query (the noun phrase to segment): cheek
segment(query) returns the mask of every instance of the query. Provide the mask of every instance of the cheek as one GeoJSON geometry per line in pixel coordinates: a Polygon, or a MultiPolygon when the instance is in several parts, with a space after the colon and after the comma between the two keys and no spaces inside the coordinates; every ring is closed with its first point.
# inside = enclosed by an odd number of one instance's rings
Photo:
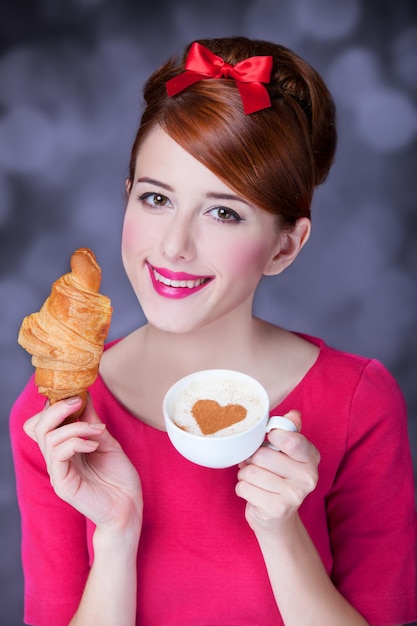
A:
{"type": "Polygon", "coordinates": [[[123,225],[121,242],[122,244],[122,252],[126,252],[130,250],[134,247],[134,243],[136,240],[136,230],[134,221],[130,219],[129,215],[126,215],[124,221],[123,225]]]}
{"type": "Polygon", "coordinates": [[[138,219],[136,215],[128,209],[125,216],[123,225],[121,241],[122,249],[122,254],[133,254],[135,255],[140,254],[143,249],[149,245],[151,238],[151,229],[147,226],[146,221],[138,219]]]}
{"type": "Polygon", "coordinates": [[[135,219],[127,212],[124,220],[121,239],[121,254],[123,263],[126,273],[130,280],[132,280],[137,266],[139,256],[140,256],[146,242],[144,229],[140,227],[137,220],[135,219]]]}
{"type": "Polygon", "coordinates": [[[263,274],[266,264],[269,259],[268,249],[268,245],[264,240],[254,241],[245,241],[241,242],[237,242],[227,250],[227,265],[231,273],[239,275],[243,273],[247,276],[253,275],[259,277],[263,274]]]}

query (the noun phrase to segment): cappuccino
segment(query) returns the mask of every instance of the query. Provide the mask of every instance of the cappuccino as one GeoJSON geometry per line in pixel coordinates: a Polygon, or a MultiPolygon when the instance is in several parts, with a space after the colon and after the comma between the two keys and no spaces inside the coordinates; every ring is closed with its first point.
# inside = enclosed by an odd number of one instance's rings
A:
{"type": "Polygon", "coordinates": [[[257,380],[241,372],[230,370],[213,369],[196,372],[177,381],[167,392],[163,401],[163,415],[168,436],[176,450],[186,459],[199,465],[211,468],[224,468],[233,466],[249,458],[263,443],[268,432],[274,428],[289,430],[296,430],[295,426],[287,417],[277,416],[269,417],[269,398],[266,390],[257,380]]]}
{"type": "Polygon", "coordinates": [[[195,435],[214,437],[223,437],[237,434],[247,430],[264,417],[264,400],[260,396],[258,388],[249,381],[235,376],[231,373],[224,373],[219,377],[212,375],[214,377],[194,378],[178,392],[171,402],[170,418],[180,429],[195,435]]]}

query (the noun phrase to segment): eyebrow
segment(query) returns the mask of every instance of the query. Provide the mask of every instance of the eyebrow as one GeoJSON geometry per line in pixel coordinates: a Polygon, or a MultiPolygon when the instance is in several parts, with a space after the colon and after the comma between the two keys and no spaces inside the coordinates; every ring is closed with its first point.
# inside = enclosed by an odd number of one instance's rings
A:
{"type": "Polygon", "coordinates": [[[238,201],[247,205],[248,206],[250,206],[249,202],[246,201],[246,200],[239,196],[234,194],[229,194],[221,192],[219,193],[214,192],[210,192],[206,194],[205,193],[205,197],[211,199],[227,200],[238,201]]]}
{"type": "Polygon", "coordinates": [[[174,191],[173,187],[170,186],[159,181],[158,180],[146,177],[141,177],[136,180],[136,183],[145,183],[153,185],[159,186],[169,191],[174,191]]]}
{"type": "MultiPolygon", "coordinates": [[[[225,193],[226,192],[209,192],[203,195],[208,199],[225,200],[238,201],[247,205],[250,206],[250,203],[238,195],[225,193]]],[[[173,187],[167,184],[152,178],[145,177],[141,177],[137,179],[136,183],[145,183],[158,186],[170,192],[174,191],[173,187]]]]}

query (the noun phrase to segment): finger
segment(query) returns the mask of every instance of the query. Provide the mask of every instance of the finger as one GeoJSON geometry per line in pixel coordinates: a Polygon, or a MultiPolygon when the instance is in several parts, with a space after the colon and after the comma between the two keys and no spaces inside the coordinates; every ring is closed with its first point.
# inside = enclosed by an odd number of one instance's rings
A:
{"type": "Polygon", "coordinates": [[[49,473],[51,478],[51,483],[58,494],[61,486],[70,475],[71,459],[78,454],[88,454],[96,451],[99,446],[99,442],[74,437],[66,440],[59,445],[55,446],[51,451],[50,457],[47,464],[49,473]]]}
{"type": "Polygon", "coordinates": [[[86,405],[81,420],[89,424],[92,429],[97,428],[97,436],[100,443],[100,451],[119,451],[121,447],[117,440],[109,432],[95,410],[91,397],[88,394],[86,405]]]}
{"type": "Polygon", "coordinates": [[[308,443],[311,448],[311,454],[308,462],[301,462],[280,451],[262,447],[249,459],[249,463],[242,465],[238,473],[238,479],[259,488],[289,496],[291,503],[301,502],[306,495],[315,489],[318,479],[319,454],[315,447],[308,443]]]}
{"type": "Polygon", "coordinates": [[[236,493],[255,507],[262,508],[269,511],[273,516],[279,512],[275,509],[278,506],[282,507],[281,511],[299,508],[306,496],[314,490],[317,484],[318,474],[316,470],[308,467],[308,471],[297,472],[289,478],[273,473],[253,465],[243,468],[238,475],[238,482],[236,486],[236,493]]]}
{"type": "Polygon", "coordinates": [[[46,400],[43,410],[33,416],[25,421],[23,425],[23,429],[26,435],[28,435],[32,439],[36,441],[35,430],[35,426],[43,412],[50,406],[49,401],[50,400],[46,400]]]}
{"type": "Polygon", "coordinates": [[[45,436],[45,441],[49,449],[51,449],[70,439],[75,438],[86,440],[92,438],[96,439],[105,429],[105,424],[84,422],[79,421],[77,422],[71,422],[60,428],[49,431],[45,436]]]}
{"type": "Polygon", "coordinates": [[[278,429],[287,432],[300,432],[302,424],[301,421],[301,415],[299,411],[295,410],[292,410],[281,416],[272,416],[268,421],[266,427],[266,432],[268,433],[273,430],[278,429]]]}
{"type": "Polygon", "coordinates": [[[71,422],[62,427],[53,429],[47,432],[39,442],[39,446],[43,454],[49,472],[52,472],[51,468],[54,460],[57,454],[57,450],[62,449],[71,441],[75,452],[91,451],[87,443],[87,447],[84,446],[84,442],[94,442],[94,449],[96,449],[99,443],[97,439],[104,429],[104,425],[98,426],[76,421],[78,422],[71,422]]]}
{"type": "Polygon", "coordinates": [[[279,473],[271,471],[267,468],[251,463],[240,470],[237,477],[239,482],[244,482],[252,486],[271,493],[282,493],[285,489],[285,482],[286,476],[283,476],[279,473]]]}
{"type": "Polygon", "coordinates": [[[299,433],[292,433],[283,431],[278,429],[275,429],[268,434],[268,440],[272,445],[292,459],[299,462],[304,463],[314,462],[318,464],[319,458],[318,452],[314,445],[299,433]]]}
{"type": "Polygon", "coordinates": [[[24,422],[23,427],[24,432],[33,440],[36,441],[35,428],[35,427],[37,423],[40,418],[40,414],[36,414],[24,422]]]}
{"type": "Polygon", "coordinates": [[[290,504],[291,498],[289,497],[285,497],[281,494],[267,491],[244,481],[242,481],[237,483],[235,490],[237,496],[240,497],[257,510],[260,515],[265,518],[281,518],[290,509],[295,506],[290,504]]]}
{"type": "Polygon", "coordinates": [[[46,433],[62,424],[66,418],[81,406],[82,401],[80,397],[76,397],[61,401],[60,401],[50,406],[47,403],[44,410],[29,419],[24,425],[24,430],[29,436],[40,444],[46,433]]]}
{"type": "Polygon", "coordinates": [[[268,471],[283,478],[291,478],[296,470],[294,459],[290,458],[287,454],[281,452],[274,447],[272,448],[262,446],[243,464],[240,465],[241,469],[248,467],[252,468],[255,467],[268,471]]]}
{"type": "Polygon", "coordinates": [[[86,403],[81,419],[91,424],[95,423],[97,424],[101,424],[103,423],[100,419],[94,407],[92,399],[89,393],[87,396],[86,403]]]}
{"type": "Polygon", "coordinates": [[[295,409],[291,409],[290,411],[286,413],[283,417],[285,417],[290,420],[294,423],[296,427],[298,432],[301,432],[302,426],[301,412],[295,409]]]}
{"type": "Polygon", "coordinates": [[[275,493],[285,493],[294,483],[303,482],[303,477],[309,467],[310,466],[296,462],[286,455],[278,451],[266,448],[262,448],[252,457],[251,462],[241,468],[238,473],[237,478],[263,490],[275,493]]]}
{"type": "MultiPolygon", "coordinates": [[[[299,410],[293,409],[282,416],[271,417],[267,425],[267,433],[269,433],[274,430],[280,430],[286,432],[300,432],[302,427],[301,414],[299,410]]],[[[268,440],[263,443],[263,447],[268,447],[277,450],[281,449],[272,443],[271,439],[267,436],[268,440]]]]}

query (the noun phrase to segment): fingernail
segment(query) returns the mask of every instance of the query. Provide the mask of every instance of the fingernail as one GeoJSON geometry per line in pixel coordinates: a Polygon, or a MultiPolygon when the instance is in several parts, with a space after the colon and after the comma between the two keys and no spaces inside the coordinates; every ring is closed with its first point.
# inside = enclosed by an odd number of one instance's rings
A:
{"type": "Polygon", "coordinates": [[[106,426],[105,424],[101,423],[89,423],[89,425],[92,429],[99,430],[104,430],[106,426]]]}
{"type": "Polygon", "coordinates": [[[75,397],[72,397],[65,399],[66,404],[70,405],[74,405],[79,403],[81,400],[82,399],[78,396],[73,396],[75,397]]]}

